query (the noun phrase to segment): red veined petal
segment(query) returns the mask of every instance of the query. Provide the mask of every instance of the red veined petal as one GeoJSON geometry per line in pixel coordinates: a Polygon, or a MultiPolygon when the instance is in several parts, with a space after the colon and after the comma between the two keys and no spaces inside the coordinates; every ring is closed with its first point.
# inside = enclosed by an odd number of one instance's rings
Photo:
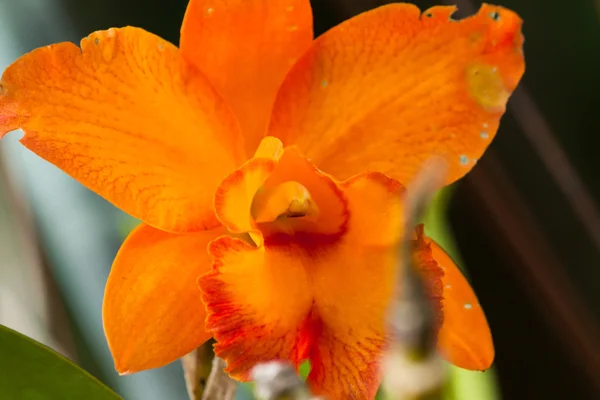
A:
{"type": "Polygon", "coordinates": [[[6,69],[0,83],[0,137],[9,131],[21,128],[26,132],[21,141],[26,147],[63,170],[86,186],[128,213],[161,230],[180,232],[209,229],[219,225],[212,210],[212,195],[222,179],[243,161],[243,147],[237,122],[227,106],[199,71],[181,62],[179,51],[175,46],[141,29],[129,27],[96,32],[81,41],[81,49],[72,43],[61,43],[41,48],[23,56],[6,69]]]}

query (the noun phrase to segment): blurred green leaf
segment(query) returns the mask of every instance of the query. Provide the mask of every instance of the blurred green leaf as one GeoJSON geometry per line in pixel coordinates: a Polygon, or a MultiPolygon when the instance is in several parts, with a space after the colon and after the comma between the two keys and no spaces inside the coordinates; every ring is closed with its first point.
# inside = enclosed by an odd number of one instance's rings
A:
{"type": "Polygon", "coordinates": [[[469,371],[454,366],[450,366],[449,373],[449,383],[444,392],[443,398],[446,400],[498,400],[500,396],[496,381],[496,376],[493,368],[484,372],[476,371],[469,371]]]}
{"type": "Polygon", "coordinates": [[[300,364],[298,372],[303,381],[305,381],[310,373],[311,367],[310,363],[307,359],[300,364]]]}
{"type": "Polygon", "coordinates": [[[49,348],[15,331],[0,325],[0,399],[23,400],[57,400],[81,399],[92,400],[115,400],[121,398],[85,371],[49,348]]]}
{"type": "Polygon", "coordinates": [[[421,221],[424,225],[426,235],[435,240],[450,256],[464,273],[463,262],[456,245],[446,219],[447,205],[451,197],[454,186],[450,186],[437,192],[430,204],[424,216],[421,221]]]}

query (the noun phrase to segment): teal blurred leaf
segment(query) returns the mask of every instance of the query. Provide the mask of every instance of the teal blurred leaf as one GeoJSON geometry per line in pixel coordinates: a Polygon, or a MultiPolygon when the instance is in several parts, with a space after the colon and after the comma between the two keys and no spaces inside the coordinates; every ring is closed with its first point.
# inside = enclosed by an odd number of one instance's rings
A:
{"type": "Polygon", "coordinates": [[[0,399],[23,400],[68,400],[72,399],[101,400],[116,400],[121,398],[85,371],[49,348],[23,335],[4,326],[0,325],[0,399]]]}
{"type": "Polygon", "coordinates": [[[238,389],[236,393],[235,400],[250,400],[254,399],[253,390],[253,383],[249,382],[243,382],[238,385],[238,389]]]}
{"type": "Polygon", "coordinates": [[[116,223],[118,235],[124,239],[131,233],[131,231],[141,224],[141,221],[123,212],[117,215],[117,223],[116,223]]]}

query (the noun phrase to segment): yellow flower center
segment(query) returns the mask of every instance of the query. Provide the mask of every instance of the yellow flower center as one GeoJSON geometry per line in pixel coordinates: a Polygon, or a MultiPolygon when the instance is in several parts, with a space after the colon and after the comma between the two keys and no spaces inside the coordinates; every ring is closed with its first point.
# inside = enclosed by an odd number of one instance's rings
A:
{"type": "Polygon", "coordinates": [[[253,200],[251,212],[256,223],[262,223],[273,222],[280,218],[296,218],[311,215],[316,215],[318,212],[318,208],[307,189],[299,183],[294,181],[287,181],[270,188],[259,190],[253,200]]]}

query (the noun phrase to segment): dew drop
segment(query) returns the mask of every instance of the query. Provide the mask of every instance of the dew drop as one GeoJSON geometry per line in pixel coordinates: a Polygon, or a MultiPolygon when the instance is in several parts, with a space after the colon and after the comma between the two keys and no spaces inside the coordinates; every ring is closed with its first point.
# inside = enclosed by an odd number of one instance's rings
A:
{"type": "Polygon", "coordinates": [[[468,310],[471,309],[473,308],[471,307],[473,307],[471,303],[465,303],[464,306],[464,308],[468,310]]]}
{"type": "Polygon", "coordinates": [[[480,137],[483,139],[487,139],[489,138],[489,134],[486,132],[482,131],[480,134],[480,137]]]}
{"type": "Polygon", "coordinates": [[[461,155],[460,154],[459,159],[461,165],[465,165],[467,164],[469,160],[467,156],[465,155],[461,155]]]}

